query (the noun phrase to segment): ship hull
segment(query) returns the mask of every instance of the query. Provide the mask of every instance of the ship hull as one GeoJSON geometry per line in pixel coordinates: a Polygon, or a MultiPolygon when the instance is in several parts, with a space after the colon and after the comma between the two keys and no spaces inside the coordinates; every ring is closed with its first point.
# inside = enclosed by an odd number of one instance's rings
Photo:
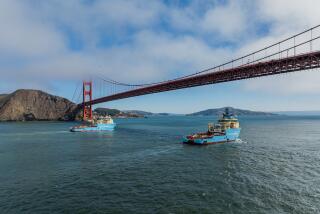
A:
{"type": "Polygon", "coordinates": [[[116,125],[115,123],[111,124],[101,124],[85,126],[79,126],[73,127],[69,130],[72,132],[92,132],[109,131],[113,131],[116,125]]]}
{"type": "Polygon", "coordinates": [[[240,128],[230,128],[228,129],[227,129],[224,135],[215,135],[210,137],[200,138],[190,138],[186,137],[183,139],[183,143],[185,144],[196,145],[203,145],[216,144],[230,142],[234,141],[238,139],[240,134],[240,128]]]}

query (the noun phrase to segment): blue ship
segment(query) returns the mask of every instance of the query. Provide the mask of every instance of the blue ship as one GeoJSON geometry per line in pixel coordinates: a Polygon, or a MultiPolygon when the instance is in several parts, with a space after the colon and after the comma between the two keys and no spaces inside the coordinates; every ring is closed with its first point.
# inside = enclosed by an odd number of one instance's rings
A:
{"type": "Polygon", "coordinates": [[[187,136],[183,139],[183,143],[187,144],[198,145],[202,145],[215,144],[229,142],[237,140],[239,137],[241,129],[240,126],[238,119],[233,114],[229,113],[229,109],[227,108],[226,107],[225,111],[220,119],[219,119],[217,124],[208,123],[208,131],[204,133],[199,133],[187,136]]]}
{"type": "Polygon", "coordinates": [[[113,131],[116,126],[117,125],[113,122],[112,118],[107,116],[108,117],[98,117],[92,120],[89,120],[85,122],[86,123],[78,126],[71,127],[70,130],[72,132],[89,132],[108,131],[113,131]]]}

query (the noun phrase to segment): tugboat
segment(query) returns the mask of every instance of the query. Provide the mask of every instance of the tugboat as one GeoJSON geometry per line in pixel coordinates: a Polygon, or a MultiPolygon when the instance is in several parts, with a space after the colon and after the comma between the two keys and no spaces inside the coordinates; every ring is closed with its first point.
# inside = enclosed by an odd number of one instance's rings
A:
{"type": "Polygon", "coordinates": [[[113,121],[111,117],[107,116],[99,116],[95,118],[94,118],[91,120],[89,120],[85,121],[85,123],[81,125],[72,127],[70,129],[71,132],[86,132],[105,131],[113,131],[116,125],[113,121]]]}
{"type": "Polygon", "coordinates": [[[213,144],[224,143],[234,141],[238,139],[239,137],[241,128],[240,127],[239,122],[235,115],[234,115],[230,113],[228,108],[226,108],[225,111],[220,119],[219,119],[217,124],[209,123],[208,126],[208,131],[204,133],[199,133],[187,136],[183,139],[183,143],[185,144],[198,145],[204,145],[213,144]]]}

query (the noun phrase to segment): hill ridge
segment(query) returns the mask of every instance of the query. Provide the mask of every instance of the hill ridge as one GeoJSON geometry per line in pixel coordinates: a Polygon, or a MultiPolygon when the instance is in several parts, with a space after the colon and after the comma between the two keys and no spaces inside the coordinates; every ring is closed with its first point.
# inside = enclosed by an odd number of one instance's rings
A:
{"type": "Polygon", "coordinates": [[[225,110],[227,108],[228,108],[230,112],[238,116],[246,115],[247,116],[272,116],[277,115],[277,114],[269,112],[255,111],[248,110],[231,107],[224,107],[220,108],[213,108],[200,111],[189,114],[185,114],[188,116],[218,116],[222,114],[225,110]]]}

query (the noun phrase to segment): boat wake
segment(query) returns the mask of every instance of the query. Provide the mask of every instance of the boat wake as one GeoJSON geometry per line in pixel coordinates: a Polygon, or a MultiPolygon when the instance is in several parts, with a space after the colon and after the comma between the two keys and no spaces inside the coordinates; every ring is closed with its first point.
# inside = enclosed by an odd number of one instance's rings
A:
{"type": "Polygon", "coordinates": [[[247,144],[247,142],[239,138],[237,139],[232,143],[239,144],[247,144]]]}

